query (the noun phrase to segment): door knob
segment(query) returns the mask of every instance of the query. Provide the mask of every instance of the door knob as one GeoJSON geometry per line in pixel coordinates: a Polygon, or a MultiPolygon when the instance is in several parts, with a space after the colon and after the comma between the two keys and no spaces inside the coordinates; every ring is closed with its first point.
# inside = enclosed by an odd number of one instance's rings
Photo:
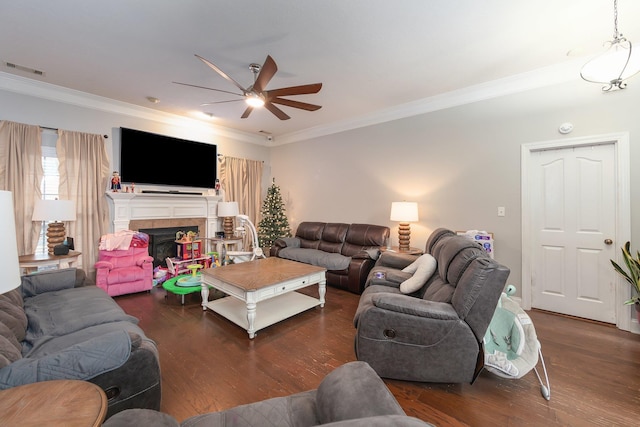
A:
{"type": "Polygon", "coordinates": [[[604,242],[606,245],[609,245],[613,244],[613,240],[611,239],[605,239],[604,242]]]}

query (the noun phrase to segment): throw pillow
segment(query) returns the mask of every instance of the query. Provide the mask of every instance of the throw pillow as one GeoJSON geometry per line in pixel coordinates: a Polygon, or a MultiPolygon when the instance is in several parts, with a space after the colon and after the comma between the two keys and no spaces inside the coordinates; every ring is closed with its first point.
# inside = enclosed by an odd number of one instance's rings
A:
{"type": "Polygon", "coordinates": [[[409,294],[415,292],[421,288],[433,274],[435,272],[437,265],[436,259],[429,254],[424,254],[411,264],[401,271],[411,273],[414,275],[400,284],[400,291],[404,294],[409,294]]]}
{"type": "Polygon", "coordinates": [[[427,260],[428,260],[434,257],[429,254],[424,254],[416,258],[414,262],[402,269],[402,271],[407,273],[414,274],[417,270],[420,265],[427,260]]]}

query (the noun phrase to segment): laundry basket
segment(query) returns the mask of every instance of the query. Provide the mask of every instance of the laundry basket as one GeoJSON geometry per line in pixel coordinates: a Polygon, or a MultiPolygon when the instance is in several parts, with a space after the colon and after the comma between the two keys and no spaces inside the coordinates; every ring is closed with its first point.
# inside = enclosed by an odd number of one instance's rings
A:
{"type": "Polygon", "coordinates": [[[522,308],[508,296],[515,294],[515,287],[510,284],[501,296],[494,314],[483,340],[485,348],[485,368],[494,374],[504,378],[515,379],[521,378],[533,369],[539,381],[541,393],[546,400],[550,400],[550,386],[548,376],[541,349],[532,320],[522,308]],[[536,366],[540,360],[545,379],[544,384],[536,366]]]}

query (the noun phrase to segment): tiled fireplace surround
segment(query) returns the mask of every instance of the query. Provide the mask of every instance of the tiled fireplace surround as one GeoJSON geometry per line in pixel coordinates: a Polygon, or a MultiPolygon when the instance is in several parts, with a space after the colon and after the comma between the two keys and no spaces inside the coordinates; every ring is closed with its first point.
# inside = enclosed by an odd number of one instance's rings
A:
{"type": "Polygon", "coordinates": [[[216,231],[221,230],[221,224],[217,216],[217,203],[222,200],[222,196],[208,195],[179,194],[134,193],[106,192],[109,203],[110,213],[110,226],[111,232],[130,229],[134,230],[155,228],[182,227],[197,225],[200,231],[201,237],[215,237],[216,231]]]}

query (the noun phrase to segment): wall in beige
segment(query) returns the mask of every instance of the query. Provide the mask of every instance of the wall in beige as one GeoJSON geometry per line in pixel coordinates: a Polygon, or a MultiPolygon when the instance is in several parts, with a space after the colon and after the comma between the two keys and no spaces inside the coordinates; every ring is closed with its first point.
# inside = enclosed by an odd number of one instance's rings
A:
{"type": "Polygon", "coordinates": [[[509,282],[519,286],[521,281],[521,191],[520,162],[521,144],[617,132],[629,132],[631,149],[632,239],[640,245],[640,128],[636,107],[640,99],[640,80],[631,81],[627,90],[603,95],[599,87],[578,80],[574,83],[538,89],[313,139],[298,143],[273,147],[271,154],[271,171],[285,197],[289,218],[293,225],[305,220],[375,223],[392,227],[393,242],[397,245],[397,225],[389,220],[391,202],[405,200],[419,202],[420,222],[412,225],[411,245],[424,248],[428,234],[436,227],[446,227],[456,230],[486,230],[495,233],[496,259],[510,267],[512,271],[509,282]],[[572,122],[575,130],[567,136],[560,135],[557,128],[565,122],[572,122]],[[498,206],[505,207],[506,217],[497,217],[498,206]]]}

